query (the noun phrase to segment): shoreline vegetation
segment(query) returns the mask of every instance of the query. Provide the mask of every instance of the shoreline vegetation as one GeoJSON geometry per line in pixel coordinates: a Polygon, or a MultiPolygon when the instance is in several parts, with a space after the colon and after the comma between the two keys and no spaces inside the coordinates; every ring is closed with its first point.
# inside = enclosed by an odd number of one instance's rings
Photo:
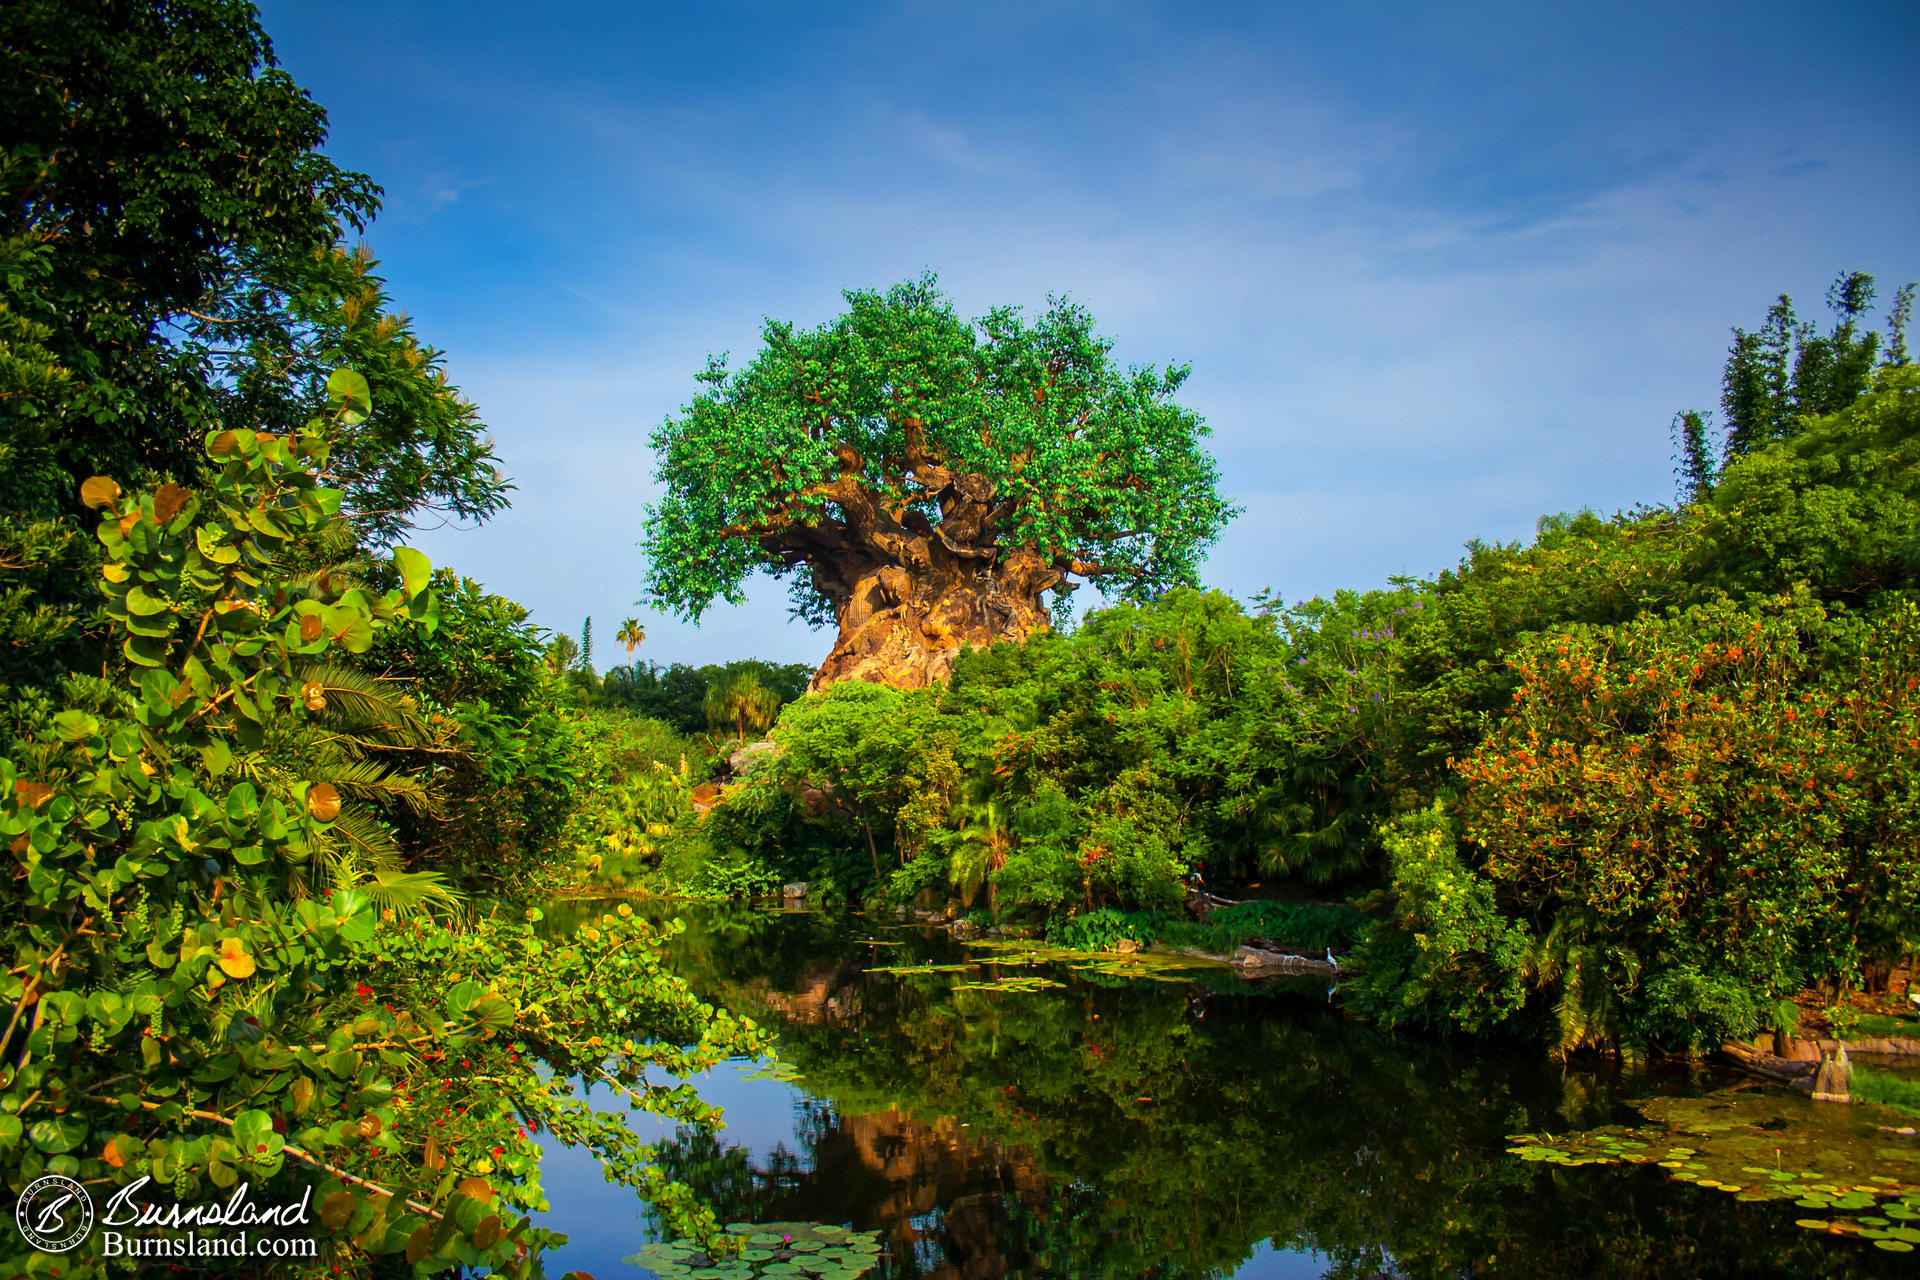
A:
{"type": "Polygon", "coordinates": [[[1909,854],[1920,828],[1911,782],[1920,766],[1920,619],[1913,599],[1920,529],[1920,385],[1903,339],[1909,291],[1895,300],[1890,338],[1860,325],[1872,282],[1850,275],[1836,285],[1834,330],[1818,336],[1782,303],[1768,322],[1785,347],[1737,339],[1725,373],[1731,426],[1680,502],[1604,518],[1590,512],[1545,518],[1531,546],[1474,544],[1456,570],[1296,604],[1183,588],[1093,612],[1075,625],[958,653],[946,684],[906,689],[846,680],[783,705],[763,728],[692,746],[631,785],[656,807],[643,839],[608,838],[588,856],[588,882],[727,897],[806,881],[818,899],[927,910],[1043,932],[1116,930],[1145,945],[1163,928],[1182,929],[1189,878],[1334,901],[1347,922],[1337,937],[1271,935],[1280,945],[1339,951],[1348,1006],[1388,1026],[1530,1038],[1552,1052],[1704,1053],[1724,1042],[1908,1016],[1920,922],[1920,871],[1909,854]],[[1755,406],[1739,398],[1757,377],[1778,399],[1755,406]]]}
{"type": "MultiPolygon", "coordinates": [[[[587,1149],[710,1263],[754,1247],[786,1269],[795,1233],[728,1229],[593,1092],[705,1131],[718,1113],[679,1081],[773,1045],[766,1027],[703,1000],[663,957],[680,924],[647,922],[625,902],[558,938],[539,929],[544,903],[565,895],[804,896],[819,907],[939,916],[986,948],[1025,939],[1122,976],[1198,952],[1336,972],[1339,1008],[1391,1032],[1489,1037],[1544,1055],[1701,1056],[1727,1044],[1902,1038],[1920,1012],[1920,374],[1906,348],[1911,285],[1871,330],[1872,279],[1842,275],[1822,332],[1781,303],[1729,353],[1721,420],[1676,418],[1681,494],[1665,505],[1544,517],[1530,545],[1474,543],[1454,569],[1316,600],[1238,599],[1200,586],[1204,552],[1232,514],[1177,367],[1121,369],[1082,308],[959,318],[931,278],[847,296],[847,314],[809,333],[769,321],[762,355],[738,372],[713,361],[692,404],[656,434],[663,495],[647,521],[652,600],[693,617],[764,568],[789,581],[800,619],[838,628],[825,665],[639,663],[639,619],[618,629],[628,661],[600,673],[590,619],[576,640],[405,544],[417,521],[496,515],[511,491],[480,418],[351,240],[378,211],[379,188],[325,157],[326,114],[279,68],[251,7],[215,0],[95,9],[33,0],[0,16],[0,96],[15,130],[0,192],[0,839],[10,862],[0,919],[0,1168],[13,1192],[50,1173],[105,1191],[147,1178],[180,1201],[312,1187],[328,1275],[542,1272],[541,1137],[587,1149]],[[1119,603],[1072,617],[1072,591],[1102,581],[1119,603]],[[879,424],[862,448],[832,423],[879,424]]],[[[1912,1080],[1859,1071],[1860,1100],[1912,1115],[1912,1080]]],[[[106,1265],[25,1253],[8,1237],[7,1275],[106,1265]]]]}

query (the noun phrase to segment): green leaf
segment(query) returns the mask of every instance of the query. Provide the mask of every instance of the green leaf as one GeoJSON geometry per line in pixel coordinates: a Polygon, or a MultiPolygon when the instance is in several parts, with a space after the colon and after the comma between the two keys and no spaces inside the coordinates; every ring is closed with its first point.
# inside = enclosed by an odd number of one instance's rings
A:
{"type": "Polygon", "coordinates": [[[486,995],[486,989],[480,984],[467,979],[454,985],[447,993],[445,1005],[449,1019],[459,1019],[464,1018],[473,1004],[486,995]]]}
{"type": "Polygon", "coordinates": [[[488,1030],[497,1032],[513,1026],[515,1011],[511,1003],[497,994],[488,994],[475,1001],[469,1008],[469,1014],[488,1030]]]}
{"type": "Polygon", "coordinates": [[[258,507],[248,508],[245,518],[249,526],[258,533],[277,539],[286,539],[291,536],[288,530],[266,511],[258,507]]]}
{"type": "Polygon", "coordinates": [[[279,1153],[284,1146],[284,1140],[274,1129],[272,1116],[264,1110],[252,1109],[242,1111],[235,1118],[232,1130],[234,1143],[238,1150],[239,1157],[248,1161],[265,1160],[279,1153]]]}
{"type": "Polygon", "coordinates": [[[203,556],[214,563],[224,565],[232,564],[238,561],[240,554],[239,548],[224,544],[221,540],[219,530],[208,526],[202,526],[195,529],[196,545],[203,556]]]}
{"type": "Polygon", "coordinates": [[[148,667],[160,667],[165,661],[171,647],[165,638],[131,635],[123,643],[123,653],[129,660],[138,665],[148,667]]]}
{"type": "Polygon", "coordinates": [[[73,1150],[83,1142],[88,1132],[88,1127],[84,1120],[71,1117],[60,1117],[36,1122],[26,1130],[30,1142],[41,1151],[51,1154],[63,1153],[73,1150]]]}
{"type": "Polygon", "coordinates": [[[168,611],[171,607],[165,599],[153,595],[142,585],[134,585],[123,598],[130,613],[142,615],[156,614],[168,611]]]}
{"type": "Polygon", "coordinates": [[[349,426],[358,425],[370,416],[372,405],[370,389],[366,378],[356,370],[344,368],[333,371],[327,383],[329,403],[341,422],[349,426]]]}
{"type": "Polygon", "coordinates": [[[412,548],[403,546],[394,548],[394,563],[401,574],[405,595],[410,600],[419,595],[429,584],[431,573],[431,565],[427,556],[412,548]]]}
{"type": "Polygon", "coordinates": [[[232,767],[234,756],[230,747],[224,740],[216,739],[201,749],[202,763],[210,774],[217,777],[232,767]]]}

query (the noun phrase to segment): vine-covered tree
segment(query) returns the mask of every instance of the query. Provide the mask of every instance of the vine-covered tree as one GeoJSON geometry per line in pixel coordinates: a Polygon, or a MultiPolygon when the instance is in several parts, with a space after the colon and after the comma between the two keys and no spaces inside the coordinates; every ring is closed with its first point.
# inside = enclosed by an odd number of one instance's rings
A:
{"type": "Polygon", "coordinates": [[[1220,495],[1200,416],[1175,402],[1189,368],[1117,367],[1086,310],[1058,299],[1032,324],[1006,306],[970,324],[958,315],[930,275],[884,292],[848,291],[846,314],[811,331],[768,320],[761,352],[741,371],[715,357],[700,376],[707,390],[653,434],[663,495],[647,516],[648,591],[657,606],[696,620],[716,597],[737,603],[756,568],[791,577],[795,613],[815,625],[838,624],[838,640],[812,682],[816,689],[850,677],[916,688],[945,677],[961,648],[1022,637],[1051,623],[1047,592],[1057,607],[1083,578],[1133,600],[1195,579],[1200,558],[1234,512],[1220,495]]]}

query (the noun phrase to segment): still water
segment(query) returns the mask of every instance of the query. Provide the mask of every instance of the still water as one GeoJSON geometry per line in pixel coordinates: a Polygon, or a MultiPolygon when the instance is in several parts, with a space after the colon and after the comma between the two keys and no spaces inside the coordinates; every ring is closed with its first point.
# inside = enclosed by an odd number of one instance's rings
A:
{"type": "MultiPolygon", "coordinates": [[[[868,917],[674,905],[688,929],[670,944],[674,965],[702,995],[775,1027],[790,1080],[740,1062],[697,1081],[703,1097],[725,1107],[726,1128],[706,1135],[634,1117],[669,1172],[696,1188],[726,1221],[812,1220],[883,1233],[886,1277],[1239,1277],[1864,1276],[1920,1274],[1912,1259],[1798,1228],[1790,1204],[1742,1203],[1643,1166],[1542,1167],[1511,1158],[1506,1135],[1633,1120],[1628,1099],[1703,1092],[1728,1082],[1699,1069],[1631,1073],[1562,1069],[1529,1051],[1382,1036],[1341,1013],[1322,980],[1245,981],[1220,969],[1132,978],[1056,965],[1020,970],[1062,984],[1031,991],[965,989],[996,970],[887,974],[873,968],[965,962],[970,953],[943,934],[868,917]]],[[[602,1280],[650,1274],[625,1258],[656,1237],[656,1226],[630,1190],[606,1183],[590,1155],[554,1148],[544,1176],[553,1207],[543,1223],[571,1237],[547,1271],[583,1270],[602,1280]]],[[[557,931],[599,914],[599,906],[556,906],[548,918],[557,931]]]]}

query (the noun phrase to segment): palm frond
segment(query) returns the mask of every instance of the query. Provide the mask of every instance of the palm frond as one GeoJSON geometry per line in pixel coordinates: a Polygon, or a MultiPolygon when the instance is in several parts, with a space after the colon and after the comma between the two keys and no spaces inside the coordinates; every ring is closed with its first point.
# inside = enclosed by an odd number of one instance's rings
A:
{"type": "Polygon", "coordinates": [[[400,695],[396,689],[354,668],[318,662],[302,665],[295,674],[296,681],[318,693],[325,703],[313,711],[315,721],[336,732],[367,738],[387,746],[430,746],[435,740],[434,733],[411,700],[400,695]]]}
{"type": "Polygon", "coordinates": [[[341,842],[353,852],[353,860],[333,859],[331,868],[337,887],[344,887],[356,879],[359,869],[356,863],[364,863],[369,875],[396,870],[403,865],[404,855],[390,831],[365,809],[357,805],[345,805],[326,831],[331,840],[341,842]]]}
{"type": "Polygon", "coordinates": [[[336,753],[316,752],[307,760],[306,780],[313,782],[329,782],[347,797],[369,803],[398,805],[417,815],[426,815],[430,808],[430,795],[424,782],[416,776],[395,772],[380,761],[358,760],[336,753]]]}
{"type": "Polygon", "coordinates": [[[367,895],[376,906],[392,911],[398,916],[430,914],[436,910],[452,912],[466,905],[462,895],[446,883],[441,873],[433,871],[410,872],[395,870],[374,871],[353,887],[367,895]]]}

